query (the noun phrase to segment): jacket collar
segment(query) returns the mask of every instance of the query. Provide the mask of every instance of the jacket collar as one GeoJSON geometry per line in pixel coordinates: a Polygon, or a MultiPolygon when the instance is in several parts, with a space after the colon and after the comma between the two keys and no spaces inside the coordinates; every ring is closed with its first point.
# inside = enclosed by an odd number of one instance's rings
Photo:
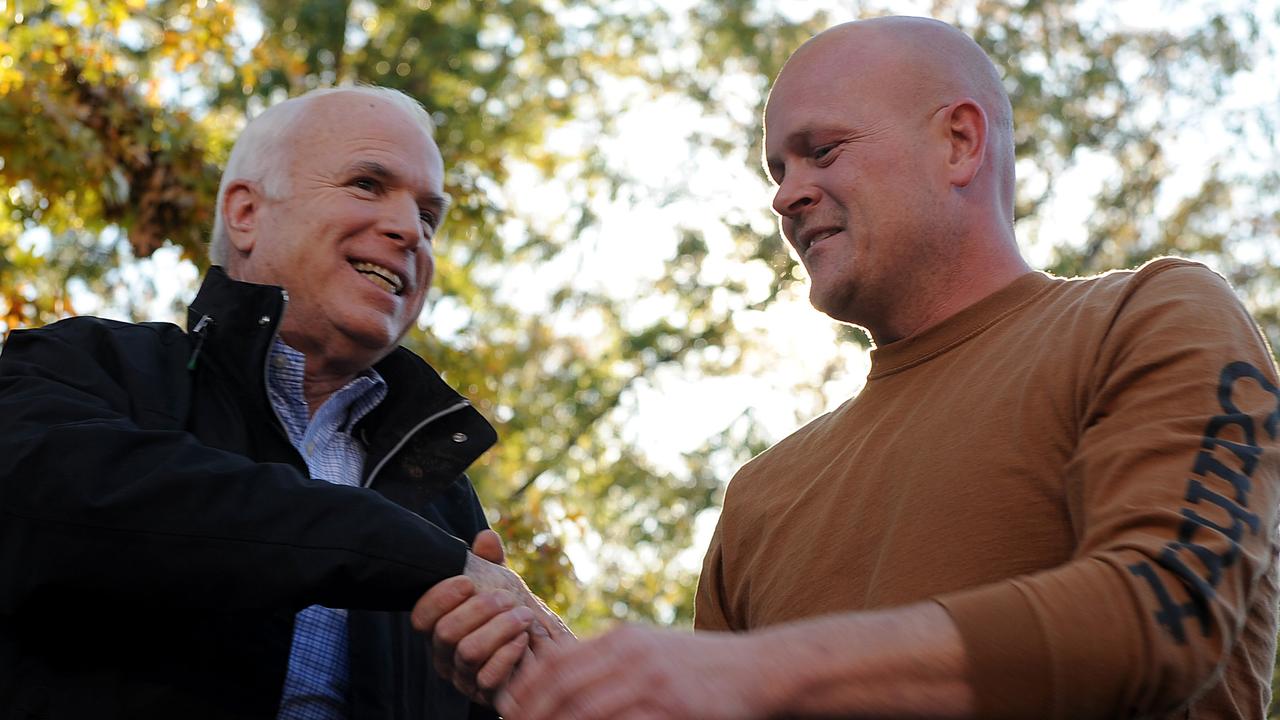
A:
{"type": "MultiPolygon", "coordinates": [[[[229,374],[238,387],[248,390],[259,403],[267,404],[265,369],[270,350],[287,305],[288,296],[284,288],[232,280],[221,267],[211,266],[188,312],[188,327],[197,363],[210,362],[229,374]]],[[[375,461],[402,445],[402,439],[422,426],[423,420],[446,411],[451,419],[443,425],[452,436],[465,438],[454,443],[458,473],[496,442],[497,436],[491,425],[428,364],[406,348],[400,346],[373,366],[388,384],[388,397],[359,424],[362,436],[368,440],[370,459],[375,461]],[[452,428],[465,427],[466,433],[452,428]],[[464,404],[455,412],[448,411],[464,404]]]]}
{"type": "Polygon", "coordinates": [[[221,370],[230,374],[237,387],[245,389],[256,397],[266,398],[265,364],[289,298],[283,288],[232,280],[219,266],[211,266],[188,311],[188,330],[193,342],[192,367],[202,363],[216,363],[221,370]]]}

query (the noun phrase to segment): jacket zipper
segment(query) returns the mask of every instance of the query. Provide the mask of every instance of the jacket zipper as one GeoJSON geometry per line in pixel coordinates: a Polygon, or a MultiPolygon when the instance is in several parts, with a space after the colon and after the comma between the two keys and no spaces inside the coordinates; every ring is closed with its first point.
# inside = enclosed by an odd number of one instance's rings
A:
{"type": "Polygon", "coordinates": [[[187,365],[187,371],[194,371],[200,354],[207,337],[208,330],[208,326],[214,323],[214,319],[209,314],[203,314],[191,331],[191,335],[196,336],[196,344],[189,358],[187,365]]]}
{"type": "MultiPolygon", "coordinates": [[[[287,290],[281,288],[282,305],[276,318],[272,318],[268,320],[272,325],[270,333],[268,352],[264,355],[262,375],[264,391],[270,388],[269,369],[272,349],[278,335],[280,322],[287,309],[289,298],[287,290]]],[[[275,429],[290,447],[294,447],[287,434],[283,420],[279,415],[274,403],[271,402],[268,393],[268,404],[276,421],[275,429]]],[[[299,452],[294,448],[295,453],[299,452]]],[[[308,478],[310,473],[308,468],[308,478]]],[[[306,467],[304,458],[304,467],[306,467]]]]}
{"type": "Polygon", "coordinates": [[[413,437],[427,425],[443,417],[458,411],[470,405],[469,401],[463,399],[449,407],[441,410],[427,417],[407,432],[383,457],[369,474],[362,484],[362,487],[369,488],[380,471],[395,454],[413,437]]]}

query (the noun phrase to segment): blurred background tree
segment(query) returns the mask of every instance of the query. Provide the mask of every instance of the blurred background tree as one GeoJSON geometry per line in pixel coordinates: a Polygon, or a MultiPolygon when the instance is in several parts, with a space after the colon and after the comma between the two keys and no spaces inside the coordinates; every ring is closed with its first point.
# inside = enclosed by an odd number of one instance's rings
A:
{"type": "Polygon", "coordinates": [[[969,31],[1003,68],[1017,117],[1018,233],[1034,264],[1064,275],[1095,273],[1170,253],[1203,260],[1229,278],[1276,348],[1280,343],[1280,165],[1276,3],[1143,3],[1136,9],[1065,0],[805,3],[729,0],[235,0],[0,0],[0,333],[80,312],[177,318],[203,267],[219,168],[245,116],[311,88],[362,81],[400,88],[432,110],[455,204],[437,243],[438,281],[419,328],[407,339],[496,424],[503,442],[481,460],[472,475],[517,568],[575,627],[588,631],[614,617],[687,624],[703,538],[734,468],[791,428],[858,390],[865,370],[866,338],[805,308],[803,275],[768,214],[770,190],[758,163],[763,95],[787,54],[813,33],[837,21],[891,12],[931,14],[969,31]]]}

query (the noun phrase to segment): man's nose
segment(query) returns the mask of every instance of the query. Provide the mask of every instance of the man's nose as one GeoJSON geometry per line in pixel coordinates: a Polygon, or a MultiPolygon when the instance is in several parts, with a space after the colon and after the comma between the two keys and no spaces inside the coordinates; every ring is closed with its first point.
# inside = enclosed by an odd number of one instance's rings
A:
{"type": "Polygon", "coordinates": [[[817,203],[821,197],[821,193],[813,182],[808,181],[802,173],[795,173],[785,176],[777,189],[772,204],[775,213],[785,218],[792,218],[817,203]]]}
{"type": "Polygon", "coordinates": [[[378,220],[378,234],[388,238],[408,249],[415,249],[425,241],[425,233],[416,200],[410,193],[404,192],[391,193],[384,201],[378,220]]]}

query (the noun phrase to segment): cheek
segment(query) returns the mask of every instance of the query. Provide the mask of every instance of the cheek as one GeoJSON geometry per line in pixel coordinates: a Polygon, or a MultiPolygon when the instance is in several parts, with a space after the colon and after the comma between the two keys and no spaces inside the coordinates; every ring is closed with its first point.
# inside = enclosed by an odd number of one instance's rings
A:
{"type": "Polygon", "coordinates": [[[426,243],[423,249],[419,251],[419,276],[423,280],[420,282],[424,296],[426,291],[430,286],[433,280],[435,267],[434,256],[430,243],[426,243]]]}
{"type": "Polygon", "coordinates": [[[332,229],[339,229],[344,233],[373,224],[378,218],[377,204],[354,197],[347,193],[343,193],[320,199],[309,217],[310,222],[332,229]]]}

